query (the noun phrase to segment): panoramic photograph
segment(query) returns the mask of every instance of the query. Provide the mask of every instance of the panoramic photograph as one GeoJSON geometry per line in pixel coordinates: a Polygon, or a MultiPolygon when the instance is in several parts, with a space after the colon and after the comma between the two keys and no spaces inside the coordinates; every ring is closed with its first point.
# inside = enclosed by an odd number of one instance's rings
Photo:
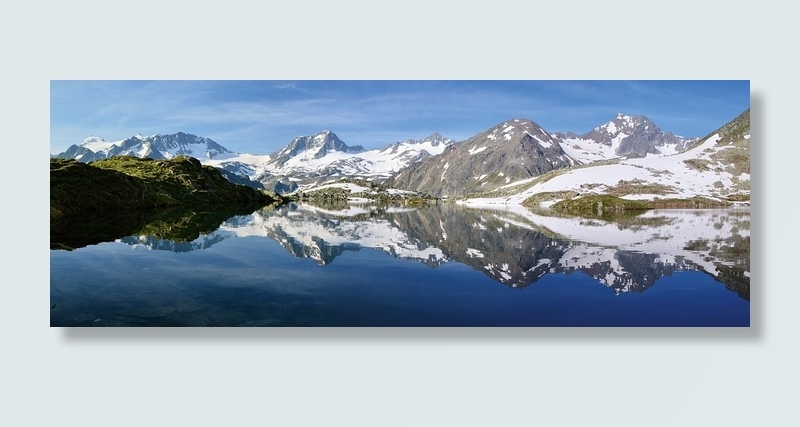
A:
{"type": "Polygon", "coordinates": [[[454,80],[144,81],[122,80],[50,80],[50,327],[750,327],[750,80],[454,80]]]}

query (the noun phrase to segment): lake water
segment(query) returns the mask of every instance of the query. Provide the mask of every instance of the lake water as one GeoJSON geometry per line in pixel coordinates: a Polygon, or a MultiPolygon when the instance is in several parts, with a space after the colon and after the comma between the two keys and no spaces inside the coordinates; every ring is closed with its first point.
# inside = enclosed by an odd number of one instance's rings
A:
{"type": "Polygon", "coordinates": [[[654,210],[635,217],[594,219],[572,217],[520,207],[504,209],[474,209],[448,203],[415,208],[366,205],[315,206],[290,204],[277,209],[212,212],[161,211],[93,218],[83,217],[51,223],[50,280],[51,326],[750,326],[750,209],[700,210],[654,210]]]}

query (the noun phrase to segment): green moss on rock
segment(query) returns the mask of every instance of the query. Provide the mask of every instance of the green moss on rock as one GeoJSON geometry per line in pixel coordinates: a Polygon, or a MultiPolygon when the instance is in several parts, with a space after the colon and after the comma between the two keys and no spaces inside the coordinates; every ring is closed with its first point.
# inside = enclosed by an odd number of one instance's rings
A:
{"type": "Polygon", "coordinates": [[[179,206],[195,206],[246,203],[265,205],[280,203],[284,201],[280,196],[229,182],[216,168],[201,165],[197,159],[181,156],[168,160],[143,159],[127,156],[119,156],[86,164],[70,159],[60,159],[54,158],[50,160],[50,211],[51,219],[78,212],[95,211],[107,211],[179,206]]]}

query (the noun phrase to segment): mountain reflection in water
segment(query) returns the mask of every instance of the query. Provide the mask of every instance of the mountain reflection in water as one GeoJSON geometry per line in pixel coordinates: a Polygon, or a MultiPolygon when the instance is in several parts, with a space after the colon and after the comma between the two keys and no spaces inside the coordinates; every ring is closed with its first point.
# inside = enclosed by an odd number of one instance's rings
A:
{"type": "MultiPolygon", "coordinates": [[[[454,262],[468,266],[494,281],[512,288],[529,288],[548,275],[582,273],[611,289],[615,295],[645,292],[661,279],[679,272],[692,271],[706,274],[746,301],[750,299],[750,209],[690,210],[652,210],[638,216],[615,219],[589,219],[561,215],[549,210],[534,210],[521,207],[474,209],[452,204],[438,204],[417,208],[369,205],[320,206],[291,204],[275,209],[261,210],[224,219],[216,229],[198,234],[195,227],[183,238],[175,234],[181,227],[139,225],[136,233],[108,238],[113,232],[106,232],[101,239],[126,244],[131,247],[180,252],[207,250],[231,238],[270,238],[295,257],[311,259],[324,270],[343,254],[367,249],[381,251],[399,260],[413,260],[435,269],[454,262]],[[168,236],[140,232],[165,229],[173,233],[168,236]]],[[[51,248],[70,247],[71,243],[53,242],[60,234],[51,223],[51,248]]]]}

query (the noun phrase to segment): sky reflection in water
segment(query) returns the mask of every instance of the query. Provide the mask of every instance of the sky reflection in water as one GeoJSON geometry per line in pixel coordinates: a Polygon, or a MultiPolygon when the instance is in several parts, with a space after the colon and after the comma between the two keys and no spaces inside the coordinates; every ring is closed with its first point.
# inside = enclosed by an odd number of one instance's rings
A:
{"type": "Polygon", "coordinates": [[[218,228],[190,240],[143,235],[119,236],[115,241],[89,245],[70,251],[51,249],[51,326],[749,326],[749,210],[651,211],[640,217],[614,221],[565,217],[519,208],[508,210],[478,210],[447,204],[418,209],[380,208],[371,205],[328,208],[298,205],[229,218],[218,228]]]}

